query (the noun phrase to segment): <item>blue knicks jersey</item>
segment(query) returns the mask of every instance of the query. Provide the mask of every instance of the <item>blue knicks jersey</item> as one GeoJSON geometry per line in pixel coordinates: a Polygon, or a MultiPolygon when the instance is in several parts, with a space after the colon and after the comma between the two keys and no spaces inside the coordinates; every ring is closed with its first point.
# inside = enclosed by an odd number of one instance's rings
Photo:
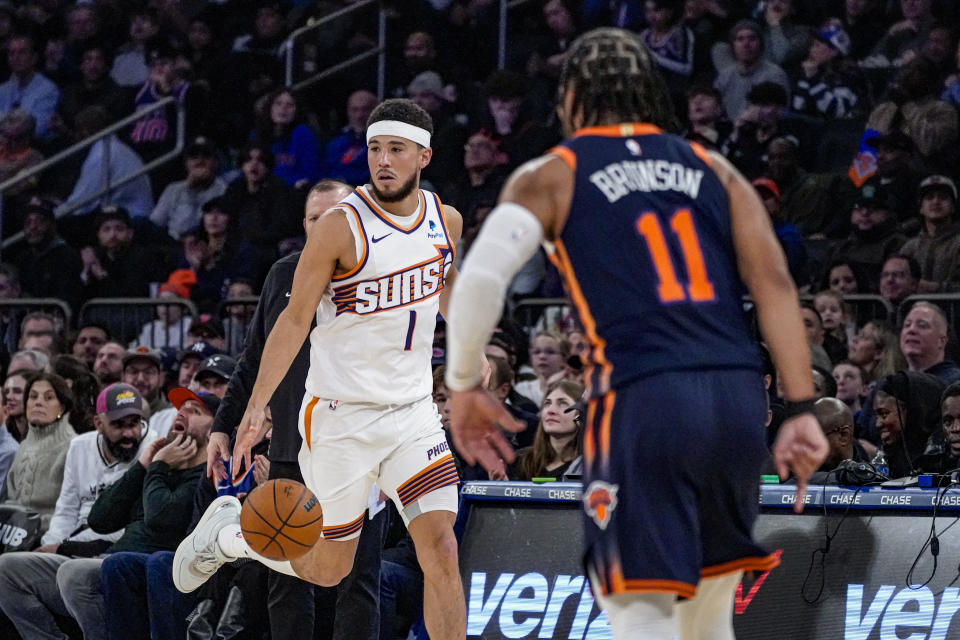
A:
{"type": "Polygon", "coordinates": [[[760,368],[759,356],[742,311],[743,285],[736,267],[727,191],[710,166],[706,152],[647,123],[587,128],[551,151],[574,168],[575,181],[571,207],[553,256],[565,279],[590,343],[588,387],[593,398],[638,377],[665,371],[712,368],[760,368]]]}

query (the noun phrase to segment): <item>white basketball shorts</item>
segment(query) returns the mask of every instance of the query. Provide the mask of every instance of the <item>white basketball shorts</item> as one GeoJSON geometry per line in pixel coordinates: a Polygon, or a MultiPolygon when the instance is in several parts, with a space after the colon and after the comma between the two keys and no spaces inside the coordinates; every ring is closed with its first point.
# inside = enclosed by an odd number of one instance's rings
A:
{"type": "Polygon", "coordinates": [[[376,483],[392,501],[406,524],[422,513],[439,510],[456,513],[458,509],[457,485],[460,479],[442,427],[441,420],[431,397],[402,405],[385,405],[366,403],[350,403],[318,398],[307,393],[301,406],[299,426],[303,442],[298,458],[305,484],[315,494],[323,509],[323,538],[344,541],[359,536],[372,486],[376,483]]]}

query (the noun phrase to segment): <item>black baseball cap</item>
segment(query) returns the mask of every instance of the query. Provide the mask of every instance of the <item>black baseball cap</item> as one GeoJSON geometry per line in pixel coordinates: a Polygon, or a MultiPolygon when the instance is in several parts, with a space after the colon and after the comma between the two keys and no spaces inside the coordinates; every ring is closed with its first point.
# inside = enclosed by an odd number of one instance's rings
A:
{"type": "Polygon", "coordinates": [[[103,389],[98,396],[96,402],[96,413],[104,415],[112,422],[129,415],[137,415],[143,418],[144,414],[142,397],[133,386],[122,383],[114,383],[103,389]]]}
{"type": "Polygon", "coordinates": [[[209,357],[202,363],[200,368],[195,375],[197,379],[206,374],[212,374],[220,377],[225,380],[229,380],[235,370],[236,362],[233,358],[225,354],[217,354],[209,357]]]}
{"type": "Polygon", "coordinates": [[[182,387],[176,387],[167,394],[168,399],[178,411],[187,400],[194,400],[204,405],[210,411],[211,415],[215,415],[220,405],[220,398],[215,395],[205,392],[194,393],[194,392],[182,387]]]}

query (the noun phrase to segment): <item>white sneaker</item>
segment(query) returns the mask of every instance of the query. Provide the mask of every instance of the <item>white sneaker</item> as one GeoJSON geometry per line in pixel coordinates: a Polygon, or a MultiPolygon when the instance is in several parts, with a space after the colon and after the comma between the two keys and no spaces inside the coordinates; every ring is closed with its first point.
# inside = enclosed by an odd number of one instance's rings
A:
{"type": "Polygon", "coordinates": [[[221,552],[217,544],[218,533],[225,526],[231,524],[239,524],[241,508],[239,500],[233,496],[222,496],[215,499],[207,509],[194,530],[179,545],[174,557],[172,573],[175,586],[181,593],[189,593],[195,590],[211,577],[221,565],[232,560],[221,552]]]}

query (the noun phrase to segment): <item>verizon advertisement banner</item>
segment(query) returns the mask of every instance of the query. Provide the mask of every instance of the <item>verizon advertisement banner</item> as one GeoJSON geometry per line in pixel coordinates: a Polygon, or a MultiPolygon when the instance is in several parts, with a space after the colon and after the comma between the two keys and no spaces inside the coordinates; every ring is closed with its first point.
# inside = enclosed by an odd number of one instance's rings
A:
{"type": "MultiPolygon", "coordinates": [[[[931,511],[872,508],[868,510],[828,506],[826,518],[820,505],[810,505],[801,517],[785,509],[766,509],[754,532],[767,549],[779,553],[782,565],[768,572],[743,579],[735,598],[735,627],[738,640],[779,638],[785,640],[947,640],[960,637],[960,526],[951,526],[959,518],[955,509],[942,509],[936,521],[938,555],[936,571],[930,549],[931,511]],[[906,580],[919,553],[909,584],[906,580]],[[828,547],[825,535],[833,536],[828,547]]],[[[464,489],[468,514],[461,549],[461,563],[468,610],[468,638],[542,638],[596,640],[612,637],[604,614],[597,608],[580,564],[580,500],[570,485],[494,487],[466,485],[464,489]]]]}

